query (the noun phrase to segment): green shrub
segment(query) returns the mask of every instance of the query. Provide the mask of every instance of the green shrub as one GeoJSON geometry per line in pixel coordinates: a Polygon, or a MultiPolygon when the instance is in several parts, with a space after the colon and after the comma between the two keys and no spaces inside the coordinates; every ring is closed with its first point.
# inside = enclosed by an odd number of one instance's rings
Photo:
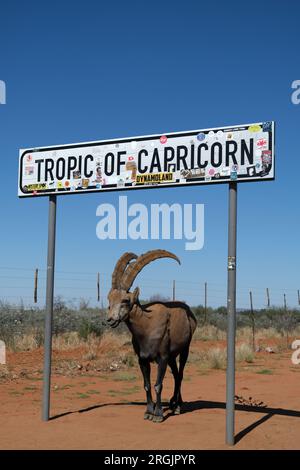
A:
{"type": "Polygon", "coordinates": [[[79,338],[80,338],[86,341],[91,334],[92,334],[98,337],[102,336],[103,332],[103,330],[102,326],[88,319],[84,318],[81,322],[78,332],[79,338]]]}

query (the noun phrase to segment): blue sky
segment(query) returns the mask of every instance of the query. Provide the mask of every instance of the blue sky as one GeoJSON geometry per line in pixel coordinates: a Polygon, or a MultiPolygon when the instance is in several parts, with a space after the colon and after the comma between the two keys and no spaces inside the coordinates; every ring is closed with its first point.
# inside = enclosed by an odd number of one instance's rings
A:
{"type": "MultiPolygon", "coordinates": [[[[18,302],[22,297],[25,303],[32,303],[33,268],[41,269],[39,291],[40,303],[44,302],[48,205],[47,198],[17,199],[18,149],[22,148],[205,128],[272,120],[276,120],[276,181],[244,184],[238,187],[238,247],[237,296],[239,308],[248,306],[248,290],[253,289],[254,306],[265,305],[265,288],[269,286],[272,304],[282,304],[285,291],[289,306],[295,306],[300,282],[299,176],[300,172],[299,141],[300,106],[291,103],[291,82],[300,78],[299,61],[299,2],[253,1],[243,6],[240,2],[157,1],[63,2],[11,1],[1,5],[0,56],[0,79],[5,81],[7,89],[7,105],[0,105],[0,153],[2,172],[1,196],[0,267],[0,298],[18,302]]],[[[228,189],[225,185],[132,191],[128,193],[128,203],[196,203],[205,205],[205,242],[202,251],[185,251],[183,240],[100,241],[96,236],[96,208],[101,203],[117,204],[119,193],[58,197],[56,268],[56,293],[68,299],[88,298],[94,304],[96,272],[102,273],[102,295],[106,296],[113,267],[121,252],[132,250],[139,254],[153,248],[165,248],[174,252],[183,260],[180,267],[171,260],[158,261],[147,267],[137,280],[144,298],[156,293],[170,295],[173,278],[177,280],[177,296],[194,304],[203,303],[204,281],[208,283],[208,303],[214,306],[226,304],[227,215],[228,189]]]]}

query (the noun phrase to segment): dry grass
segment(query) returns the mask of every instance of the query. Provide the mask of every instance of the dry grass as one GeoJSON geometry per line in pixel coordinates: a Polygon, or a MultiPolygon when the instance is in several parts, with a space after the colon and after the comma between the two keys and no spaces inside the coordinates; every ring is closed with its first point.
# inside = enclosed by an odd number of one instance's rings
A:
{"type": "Polygon", "coordinates": [[[0,381],[1,379],[5,380],[9,379],[11,377],[11,373],[6,365],[2,365],[1,363],[0,368],[0,381]]]}
{"type": "Polygon", "coordinates": [[[89,335],[88,340],[84,342],[84,346],[86,350],[86,353],[83,357],[84,360],[94,360],[100,357],[106,356],[108,357],[119,356],[122,361],[124,357],[125,352],[124,347],[130,340],[129,335],[124,333],[118,334],[114,333],[110,331],[106,331],[101,338],[93,335],[89,335]]]}
{"type": "Polygon", "coordinates": [[[58,335],[53,336],[52,345],[53,349],[56,350],[62,351],[71,350],[81,346],[84,344],[84,340],[80,339],[77,332],[69,332],[71,333],[66,333],[58,335]]]}
{"type": "Polygon", "coordinates": [[[242,343],[236,347],[236,361],[239,362],[244,362],[250,363],[254,362],[254,353],[252,349],[248,344],[244,343],[242,343]]]}
{"type": "Polygon", "coordinates": [[[202,325],[204,326],[199,326],[197,327],[193,336],[193,339],[197,340],[206,341],[213,341],[222,340],[226,339],[226,332],[223,331],[219,329],[213,325],[202,325]]]}
{"type": "Polygon", "coordinates": [[[131,344],[131,338],[129,333],[122,333],[118,334],[108,330],[104,332],[104,333],[100,340],[98,352],[102,355],[109,354],[107,355],[112,355],[116,353],[119,353],[121,348],[128,344],[132,345],[131,344]]]}
{"type": "MultiPolygon", "coordinates": [[[[91,356],[95,355],[112,355],[131,342],[131,337],[129,333],[125,332],[120,333],[106,329],[101,337],[90,334],[86,340],[82,339],[76,331],[53,336],[53,349],[59,351],[65,351],[83,347],[91,356]]],[[[22,336],[15,336],[13,346],[7,348],[17,351],[28,351],[36,349],[42,346],[42,341],[41,332],[33,331],[22,336]]],[[[198,326],[192,339],[202,341],[222,341],[226,340],[226,332],[219,329],[213,325],[209,325],[198,326]]],[[[283,336],[274,327],[269,328],[260,328],[255,333],[255,343],[262,342],[267,343],[268,340],[282,340],[283,336]]],[[[249,327],[237,328],[237,340],[252,345],[252,329],[249,327]]],[[[294,339],[300,337],[300,325],[293,332],[289,333],[290,343],[294,339]]]]}
{"type": "Polygon", "coordinates": [[[225,369],[226,367],[226,353],[225,349],[215,348],[213,348],[208,351],[207,356],[207,365],[209,368],[216,369],[225,369]]]}
{"type": "MultiPolygon", "coordinates": [[[[85,348],[88,354],[93,355],[104,355],[106,354],[111,355],[118,351],[125,345],[131,341],[129,334],[125,333],[118,334],[110,331],[105,331],[102,337],[99,337],[93,334],[89,334],[87,341],[80,338],[77,332],[71,332],[53,336],[52,344],[53,350],[64,351],[72,350],[78,348],[85,348]]],[[[14,350],[19,351],[30,351],[38,348],[41,346],[39,337],[34,333],[30,333],[19,337],[15,337],[14,350]]]]}
{"type": "MultiPolygon", "coordinates": [[[[280,334],[275,328],[271,327],[272,328],[261,328],[256,331],[255,332],[255,337],[256,341],[258,341],[262,339],[276,339],[281,338],[280,334]]],[[[237,329],[237,339],[243,341],[250,343],[252,342],[252,331],[251,327],[245,327],[237,329]]]]}
{"type": "MultiPolygon", "coordinates": [[[[214,347],[216,348],[211,348],[205,351],[195,351],[191,350],[189,358],[189,362],[196,363],[200,364],[200,369],[218,369],[222,370],[226,369],[226,358],[227,354],[225,348],[214,347]]],[[[250,363],[254,362],[255,355],[252,349],[247,343],[242,343],[236,346],[236,362],[245,362],[250,363]]]]}
{"type": "Polygon", "coordinates": [[[16,351],[30,351],[36,349],[40,347],[42,342],[40,336],[33,332],[22,336],[16,336],[14,339],[13,343],[13,347],[8,349],[12,349],[16,351]]]}
{"type": "MultiPolygon", "coordinates": [[[[57,370],[62,371],[67,374],[84,373],[94,371],[122,371],[131,369],[138,366],[138,361],[132,347],[130,333],[106,330],[101,337],[91,333],[86,340],[82,339],[76,331],[59,335],[53,337],[53,349],[57,351],[70,351],[70,354],[63,355],[62,360],[57,361],[57,370]],[[74,349],[74,357],[72,352],[74,349]]],[[[200,372],[207,372],[211,369],[225,370],[226,366],[226,348],[224,348],[226,337],[226,332],[220,330],[211,324],[197,327],[194,338],[198,343],[196,349],[192,346],[189,357],[189,362],[196,364],[200,372]]],[[[252,351],[252,331],[250,327],[237,329],[237,336],[236,359],[237,363],[254,363],[256,354],[252,351]]],[[[273,327],[268,329],[259,329],[256,333],[256,344],[263,348],[270,345],[277,353],[286,350],[286,341],[273,327]]],[[[14,350],[20,351],[33,350],[40,347],[38,336],[34,330],[32,333],[16,339],[14,350]]],[[[8,372],[2,368],[0,372],[0,378],[4,380],[8,372]]],[[[290,338],[299,337],[300,333],[296,331],[290,334],[290,338]]]]}
{"type": "MultiPolygon", "coordinates": [[[[255,331],[255,337],[256,341],[266,340],[271,339],[282,339],[283,334],[281,333],[273,327],[268,328],[260,328],[255,331]]],[[[245,341],[251,343],[252,341],[252,331],[251,327],[245,327],[237,329],[237,339],[245,341]]],[[[299,326],[289,333],[289,338],[299,338],[300,334],[300,326],[299,326]]]]}
{"type": "Polygon", "coordinates": [[[60,350],[70,350],[78,348],[81,348],[85,351],[82,357],[84,361],[93,361],[99,358],[117,358],[122,362],[130,366],[132,361],[128,354],[126,345],[130,343],[130,338],[129,334],[123,333],[119,334],[108,330],[100,337],[93,334],[89,334],[87,341],[81,339],[76,332],[57,336],[53,341],[53,349],[60,350]]]}

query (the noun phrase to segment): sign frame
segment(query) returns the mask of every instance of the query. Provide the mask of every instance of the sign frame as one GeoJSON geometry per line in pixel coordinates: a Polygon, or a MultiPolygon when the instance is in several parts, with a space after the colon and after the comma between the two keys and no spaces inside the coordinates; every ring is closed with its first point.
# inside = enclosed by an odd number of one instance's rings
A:
{"type": "MultiPolygon", "coordinates": [[[[234,181],[239,183],[246,182],[251,182],[270,181],[275,179],[275,121],[266,121],[255,123],[202,129],[161,134],[154,134],[143,136],[138,136],[115,139],[111,139],[96,141],[40,147],[20,150],[19,161],[18,188],[18,197],[22,198],[27,197],[39,197],[53,195],[65,195],[89,193],[99,193],[109,191],[115,191],[163,188],[193,186],[228,183],[234,181]],[[198,134],[213,132],[219,132],[228,133],[236,131],[245,131],[252,126],[261,126],[265,124],[269,124],[271,128],[269,134],[268,151],[271,150],[271,175],[262,176],[256,175],[252,176],[242,175],[237,175],[236,179],[226,176],[212,177],[209,181],[206,176],[186,178],[186,182],[176,179],[176,182],[151,184],[140,184],[124,183],[124,186],[118,186],[115,184],[108,184],[100,188],[77,188],[74,191],[69,188],[57,188],[42,190],[24,192],[21,188],[25,186],[22,182],[23,165],[24,157],[29,154],[33,154],[36,152],[46,152],[73,149],[82,149],[108,145],[155,140],[159,141],[160,137],[164,136],[168,139],[179,137],[192,137],[196,138],[198,134]]],[[[158,174],[153,171],[153,175],[158,174]]]]}

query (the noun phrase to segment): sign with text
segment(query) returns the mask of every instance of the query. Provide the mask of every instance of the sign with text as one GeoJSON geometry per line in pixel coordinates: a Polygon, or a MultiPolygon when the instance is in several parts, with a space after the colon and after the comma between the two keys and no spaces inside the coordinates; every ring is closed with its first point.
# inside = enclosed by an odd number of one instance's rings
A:
{"type": "Polygon", "coordinates": [[[18,196],[23,197],[56,194],[77,194],[83,192],[91,192],[129,189],[221,183],[233,181],[261,181],[274,179],[274,121],[220,128],[127,138],[21,150],[19,160],[19,181],[18,196]]]}

